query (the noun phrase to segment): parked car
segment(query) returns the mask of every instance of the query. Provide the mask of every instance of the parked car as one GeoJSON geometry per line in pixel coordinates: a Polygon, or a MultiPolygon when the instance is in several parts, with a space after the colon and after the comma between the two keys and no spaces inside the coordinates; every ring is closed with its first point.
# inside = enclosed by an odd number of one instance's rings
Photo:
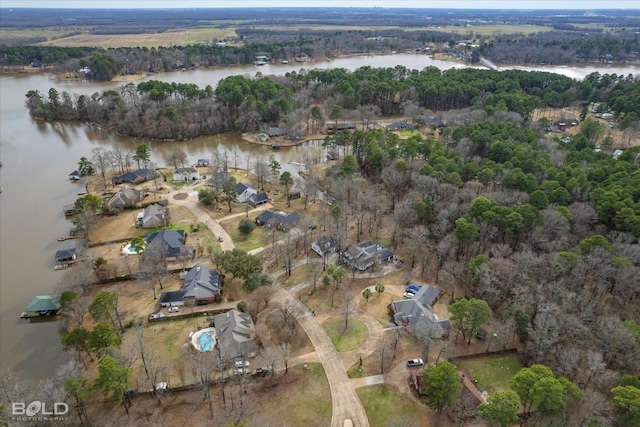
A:
{"type": "Polygon", "coordinates": [[[223,242],[224,241],[223,236],[218,236],[218,240],[219,242],[223,242]]]}
{"type": "Polygon", "coordinates": [[[483,329],[479,329],[476,333],[475,335],[477,339],[481,340],[485,340],[487,337],[487,332],[483,329]]]}
{"type": "Polygon", "coordinates": [[[150,315],[151,320],[152,319],[155,319],[165,317],[167,316],[163,313],[154,313],[150,315]]]}
{"type": "Polygon", "coordinates": [[[257,368],[256,371],[256,375],[265,375],[273,371],[273,367],[271,366],[262,366],[264,367],[257,368]]]}
{"type": "Polygon", "coordinates": [[[248,368],[235,368],[233,372],[235,376],[236,375],[241,375],[250,374],[251,370],[248,368]]]}
{"type": "Polygon", "coordinates": [[[180,308],[178,307],[170,307],[168,310],[169,313],[175,313],[180,311],[180,308]]]}
{"type": "Polygon", "coordinates": [[[411,291],[408,290],[404,292],[404,296],[405,298],[409,298],[409,299],[414,297],[415,295],[415,293],[411,291]]]}
{"type": "Polygon", "coordinates": [[[156,390],[164,390],[168,388],[168,384],[165,382],[160,382],[156,384],[156,390]]]}
{"type": "Polygon", "coordinates": [[[416,293],[420,290],[421,286],[416,284],[410,284],[406,287],[405,291],[410,291],[414,293],[416,293]]]}
{"type": "Polygon", "coordinates": [[[408,361],[407,362],[407,367],[416,367],[423,366],[424,363],[422,359],[416,358],[418,359],[412,359],[408,361]]]}
{"type": "Polygon", "coordinates": [[[250,366],[250,365],[249,361],[239,360],[235,362],[235,367],[238,368],[246,368],[250,366]]]}

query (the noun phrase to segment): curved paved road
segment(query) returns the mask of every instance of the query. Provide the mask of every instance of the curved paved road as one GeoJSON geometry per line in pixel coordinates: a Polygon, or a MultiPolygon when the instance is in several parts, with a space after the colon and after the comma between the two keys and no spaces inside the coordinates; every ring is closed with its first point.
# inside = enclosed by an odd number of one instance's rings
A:
{"type": "Polygon", "coordinates": [[[297,319],[309,337],[324,368],[331,391],[332,401],[332,419],[331,426],[336,427],[342,427],[345,419],[351,419],[356,427],[368,427],[369,423],[365,410],[351,382],[346,373],[345,367],[331,340],[316,318],[310,314],[307,308],[284,288],[277,286],[275,290],[277,299],[283,303],[294,302],[298,314],[297,319]]]}

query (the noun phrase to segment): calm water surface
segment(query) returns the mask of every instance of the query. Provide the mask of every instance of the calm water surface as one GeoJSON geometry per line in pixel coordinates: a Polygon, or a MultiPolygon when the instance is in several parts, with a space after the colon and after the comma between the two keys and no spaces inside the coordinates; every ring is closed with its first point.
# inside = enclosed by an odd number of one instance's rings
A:
{"type": "MultiPolygon", "coordinates": [[[[56,322],[30,323],[18,319],[19,314],[35,295],[53,293],[64,272],[53,272],[53,255],[57,250],[72,246],[72,242],[57,242],[56,238],[67,233],[70,224],[62,214],[62,206],[75,200],[82,186],[68,182],[67,175],[76,168],[80,156],[91,157],[91,150],[96,147],[110,148],[121,145],[132,151],[142,142],[76,123],[47,123],[31,119],[24,105],[25,93],[35,88],[45,95],[51,87],[74,94],[91,94],[107,89],[120,87],[123,83],[56,82],[47,75],[40,74],[25,76],[0,76],[0,158],[4,164],[0,171],[0,186],[4,189],[0,195],[0,367],[12,369],[22,378],[42,379],[50,376],[58,365],[67,360],[61,346],[56,322]]],[[[353,70],[361,66],[388,67],[399,65],[419,69],[432,65],[442,69],[465,66],[456,63],[433,60],[423,55],[401,55],[354,57],[314,63],[273,64],[260,67],[250,66],[166,73],[144,78],[172,82],[193,83],[199,86],[216,85],[219,80],[230,75],[281,74],[303,68],[342,68],[353,70]]],[[[323,154],[318,147],[309,144],[273,152],[266,147],[243,142],[236,133],[196,139],[185,144],[190,161],[194,162],[199,158],[211,158],[214,152],[228,151],[231,166],[246,167],[248,159],[274,154],[283,166],[293,172],[298,169],[287,162],[300,162],[304,157],[319,159],[323,154]]],[[[626,74],[640,74],[640,67],[615,67],[599,68],[591,67],[536,67],[541,70],[556,72],[581,79],[591,72],[626,74]]],[[[153,163],[163,167],[172,148],[172,143],[150,142],[153,163]]]]}

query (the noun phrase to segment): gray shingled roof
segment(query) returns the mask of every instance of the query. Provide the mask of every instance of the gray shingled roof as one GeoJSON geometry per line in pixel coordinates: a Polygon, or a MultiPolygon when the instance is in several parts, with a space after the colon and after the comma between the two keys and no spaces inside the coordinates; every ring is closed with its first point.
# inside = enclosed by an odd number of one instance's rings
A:
{"type": "Polygon", "coordinates": [[[225,313],[214,316],[214,324],[220,352],[223,358],[230,360],[255,354],[257,349],[255,341],[255,326],[250,315],[233,309],[225,313]]]}
{"type": "Polygon", "coordinates": [[[184,299],[202,299],[214,297],[220,294],[221,286],[221,277],[217,272],[212,270],[207,267],[197,263],[187,274],[183,285],[184,299]]]}

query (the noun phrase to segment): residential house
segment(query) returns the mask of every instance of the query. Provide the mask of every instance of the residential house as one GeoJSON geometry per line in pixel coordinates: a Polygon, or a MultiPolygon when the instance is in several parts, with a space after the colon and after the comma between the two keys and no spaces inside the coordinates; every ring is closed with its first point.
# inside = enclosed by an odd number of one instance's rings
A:
{"type": "Polygon", "coordinates": [[[222,276],[207,267],[200,264],[197,264],[187,272],[184,278],[182,289],[178,291],[172,291],[162,292],[159,301],[160,307],[185,306],[191,306],[216,302],[220,300],[223,285],[222,276]]]}
{"type": "Polygon", "coordinates": [[[166,213],[166,208],[159,204],[155,203],[148,206],[139,214],[138,221],[139,225],[145,228],[151,228],[164,227],[168,226],[168,216],[166,213]]]}
{"type": "Polygon", "coordinates": [[[135,184],[139,184],[146,181],[151,180],[157,177],[157,173],[151,169],[142,168],[144,169],[139,169],[133,172],[128,172],[124,174],[112,177],[113,184],[119,184],[126,183],[135,184]]]}
{"type": "Polygon", "coordinates": [[[209,166],[210,162],[209,159],[198,159],[197,162],[197,166],[200,167],[204,167],[209,166]]]}
{"type": "Polygon", "coordinates": [[[234,309],[218,315],[213,318],[215,328],[216,340],[216,345],[222,358],[229,361],[235,359],[251,357],[255,356],[257,349],[255,338],[256,334],[255,326],[250,315],[234,309]]]}
{"type": "Polygon", "coordinates": [[[54,258],[56,262],[57,263],[67,263],[76,260],[77,256],[76,252],[76,248],[70,248],[68,249],[59,250],[55,253],[54,258]]]}
{"type": "Polygon", "coordinates": [[[270,127],[266,130],[266,134],[270,137],[274,137],[283,136],[287,133],[281,129],[277,127],[270,127]]]}
{"type": "Polygon", "coordinates": [[[297,225],[301,221],[301,216],[297,212],[293,212],[289,213],[280,212],[278,217],[274,217],[267,225],[270,227],[274,227],[279,230],[285,232],[291,229],[297,225]]]}
{"type": "Polygon", "coordinates": [[[70,181],[76,181],[81,179],[81,175],[79,171],[77,170],[76,170],[72,172],[68,175],[70,181]]]}
{"type": "Polygon", "coordinates": [[[220,171],[213,173],[211,177],[208,181],[209,185],[214,187],[219,190],[223,189],[224,187],[231,178],[231,177],[228,173],[220,171]]]}
{"type": "Polygon", "coordinates": [[[443,127],[445,126],[445,124],[440,118],[433,116],[435,117],[429,118],[424,120],[424,124],[432,128],[433,129],[443,127]]]}
{"type": "Polygon", "coordinates": [[[266,224],[268,227],[277,229],[285,232],[296,226],[300,222],[301,218],[297,212],[286,213],[284,212],[275,212],[269,210],[262,212],[258,217],[254,218],[257,225],[261,226],[266,224]]]}
{"type": "Polygon", "coordinates": [[[210,303],[221,300],[222,282],[222,276],[215,271],[197,263],[193,268],[190,269],[185,278],[182,290],[184,291],[183,300],[185,305],[194,305],[204,301],[210,303]]]}
{"type": "Polygon", "coordinates": [[[364,271],[378,262],[388,262],[396,259],[396,255],[391,251],[385,247],[377,243],[372,243],[367,241],[357,244],[349,245],[340,255],[341,260],[349,267],[360,271],[364,271]]]}
{"type": "Polygon", "coordinates": [[[258,226],[262,226],[268,223],[274,218],[278,217],[279,215],[280,214],[269,210],[265,210],[267,211],[264,211],[259,215],[255,218],[255,222],[258,226]]]}
{"type": "Polygon", "coordinates": [[[173,182],[184,182],[197,181],[200,177],[199,172],[196,168],[192,167],[185,167],[181,168],[178,168],[173,171],[173,182]]]}
{"type": "Polygon", "coordinates": [[[104,206],[106,211],[117,213],[121,211],[126,207],[133,207],[144,199],[145,195],[142,191],[135,189],[131,188],[127,188],[117,193],[113,196],[106,202],[104,206]]]}
{"type": "Polygon", "coordinates": [[[406,121],[397,121],[399,122],[394,122],[384,127],[388,130],[394,131],[401,130],[409,130],[413,129],[413,125],[410,123],[406,121]]]}
{"type": "Polygon", "coordinates": [[[339,244],[337,240],[331,237],[326,236],[322,236],[314,242],[313,242],[311,246],[313,251],[317,253],[319,256],[323,256],[327,254],[336,252],[339,248],[339,244]]]}
{"type": "Polygon", "coordinates": [[[269,197],[268,197],[267,193],[263,192],[251,195],[249,200],[248,201],[248,202],[251,206],[256,207],[269,201],[269,197]]]}
{"type": "Polygon", "coordinates": [[[237,203],[244,203],[248,201],[252,195],[259,193],[256,189],[246,184],[239,182],[241,183],[237,183],[237,188],[236,186],[237,191],[236,200],[237,203]]]}
{"type": "Polygon", "coordinates": [[[391,310],[393,314],[394,323],[398,325],[415,325],[419,319],[424,318],[437,321],[437,317],[432,313],[432,306],[437,300],[441,293],[441,288],[436,286],[422,285],[412,298],[395,301],[391,303],[391,310]]]}
{"type": "Polygon", "coordinates": [[[193,247],[184,245],[186,238],[185,232],[182,230],[164,230],[148,234],[145,238],[147,245],[145,250],[142,256],[145,257],[158,252],[168,260],[173,260],[184,257],[189,258],[193,257],[193,247]]]}

